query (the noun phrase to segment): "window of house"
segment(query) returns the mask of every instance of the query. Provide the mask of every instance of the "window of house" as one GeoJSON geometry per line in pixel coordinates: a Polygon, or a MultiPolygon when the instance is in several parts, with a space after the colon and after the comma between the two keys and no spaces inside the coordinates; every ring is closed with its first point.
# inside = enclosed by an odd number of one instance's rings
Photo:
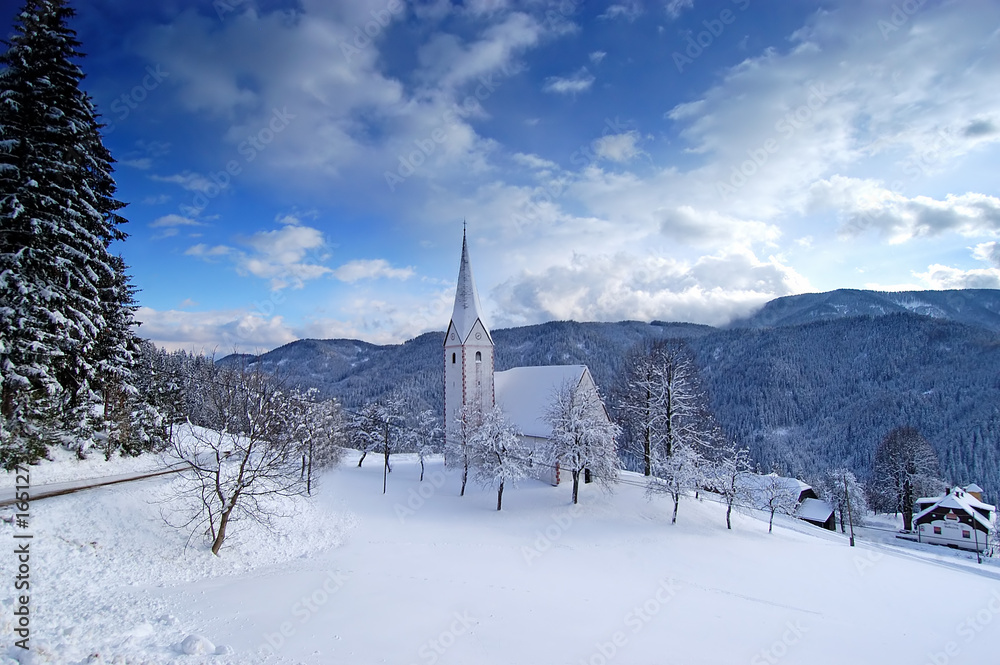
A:
{"type": "Polygon", "coordinates": [[[475,357],[475,361],[478,363],[482,362],[482,353],[479,351],[477,351],[475,357]]]}
{"type": "Polygon", "coordinates": [[[935,535],[941,535],[942,533],[942,528],[938,526],[933,526],[933,531],[935,535]]]}

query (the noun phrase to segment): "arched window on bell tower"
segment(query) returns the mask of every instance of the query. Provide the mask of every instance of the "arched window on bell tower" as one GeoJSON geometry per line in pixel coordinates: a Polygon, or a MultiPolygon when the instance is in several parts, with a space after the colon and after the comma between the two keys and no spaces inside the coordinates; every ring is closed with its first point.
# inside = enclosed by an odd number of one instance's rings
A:
{"type": "Polygon", "coordinates": [[[453,352],[452,357],[452,364],[455,364],[456,362],[456,353],[453,352]]]}
{"type": "Polygon", "coordinates": [[[475,357],[476,364],[477,363],[481,363],[482,361],[482,355],[481,351],[477,351],[475,357]]]}

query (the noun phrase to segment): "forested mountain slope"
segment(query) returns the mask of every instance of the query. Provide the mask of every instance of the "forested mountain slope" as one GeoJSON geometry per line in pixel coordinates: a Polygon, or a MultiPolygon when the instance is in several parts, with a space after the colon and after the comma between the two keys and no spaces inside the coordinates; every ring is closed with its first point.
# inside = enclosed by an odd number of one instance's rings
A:
{"type": "MultiPolygon", "coordinates": [[[[718,329],[690,324],[557,322],[493,331],[498,371],[517,366],[552,364],[587,364],[605,396],[610,394],[622,371],[627,352],[638,343],[653,339],[685,339],[698,360],[717,418],[728,434],[749,446],[758,464],[805,476],[843,464],[865,475],[876,443],[895,425],[915,425],[938,451],[947,480],[979,483],[992,492],[1000,490],[1000,336],[990,325],[976,326],[924,315],[880,312],[878,316],[844,316],[805,324],[718,329]]],[[[434,331],[399,345],[379,346],[353,340],[300,340],[256,358],[295,382],[340,399],[349,410],[398,389],[409,395],[415,407],[442,410],[442,333],[434,331]]],[[[988,321],[997,291],[979,291],[953,298],[947,314],[988,321]]],[[[858,305],[870,292],[834,292],[823,306],[839,306],[845,293],[858,305]]],[[[815,298],[810,308],[793,308],[801,317],[821,306],[815,298]]],[[[875,294],[869,303],[878,303],[883,294],[875,294]]]]}

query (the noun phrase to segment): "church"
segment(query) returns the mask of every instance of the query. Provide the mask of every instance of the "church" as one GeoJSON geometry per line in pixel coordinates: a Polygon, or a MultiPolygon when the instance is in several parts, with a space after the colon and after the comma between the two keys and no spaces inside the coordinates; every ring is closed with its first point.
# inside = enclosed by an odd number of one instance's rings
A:
{"type": "MultiPolygon", "coordinates": [[[[463,232],[462,251],[453,313],[444,340],[444,370],[445,434],[448,441],[455,441],[463,435],[457,421],[463,407],[471,405],[485,413],[498,404],[532,450],[539,450],[551,436],[553,430],[545,418],[545,412],[555,393],[567,384],[579,385],[596,392],[597,387],[586,365],[567,365],[520,367],[495,372],[493,339],[484,318],[470,263],[466,237],[463,232]]],[[[533,476],[556,485],[571,478],[568,473],[561,473],[557,465],[537,464],[533,476]]],[[[602,409],[603,417],[607,418],[607,412],[602,409]]]]}

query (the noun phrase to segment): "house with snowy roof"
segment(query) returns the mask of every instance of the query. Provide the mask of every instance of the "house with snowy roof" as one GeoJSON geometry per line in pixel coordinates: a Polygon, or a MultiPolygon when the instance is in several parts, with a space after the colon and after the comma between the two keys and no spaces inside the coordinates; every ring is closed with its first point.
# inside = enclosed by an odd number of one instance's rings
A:
{"type": "Polygon", "coordinates": [[[739,481],[742,488],[749,498],[751,505],[758,509],[766,509],[766,491],[772,482],[777,482],[779,487],[783,488],[789,496],[794,498],[796,505],[794,516],[809,523],[831,531],[836,529],[835,511],[832,505],[826,501],[819,498],[813,487],[796,478],[750,474],[745,474],[739,481]]]}
{"type": "MultiPolygon", "coordinates": [[[[540,450],[551,437],[552,429],[546,420],[545,413],[555,394],[566,385],[579,386],[596,392],[597,388],[588,368],[583,365],[538,366],[522,367],[496,372],[494,365],[494,345],[492,336],[486,324],[474,279],[465,234],[463,234],[462,252],[453,313],[444,340],[444,370],[445,434],[448,441],[457,441],[463,434],[458,420],[463,408],[469,405],[484,413],[499,404],[507,418],[519,431],[531,450],[540,450]]],[[[569,474],[560,472],[558,464],[553,465],[535,460],[533,476],[556,485],[569,478],[569,474]]],[[[609,417],[602,406],[603,417],[609,417]]]]}
{"type": "Polygon", "coordinates": [[[965,488],[957,487],[938,497],[921,498],[916,502],[918,511],[913,517],[913,527],[916,531],[919,542],[944,545],[982,552],[987,548],[991,531],[995,528],[993,522],[994,506],[981,501],[982,489],[975,485],[971,485],[965,488]]]}

